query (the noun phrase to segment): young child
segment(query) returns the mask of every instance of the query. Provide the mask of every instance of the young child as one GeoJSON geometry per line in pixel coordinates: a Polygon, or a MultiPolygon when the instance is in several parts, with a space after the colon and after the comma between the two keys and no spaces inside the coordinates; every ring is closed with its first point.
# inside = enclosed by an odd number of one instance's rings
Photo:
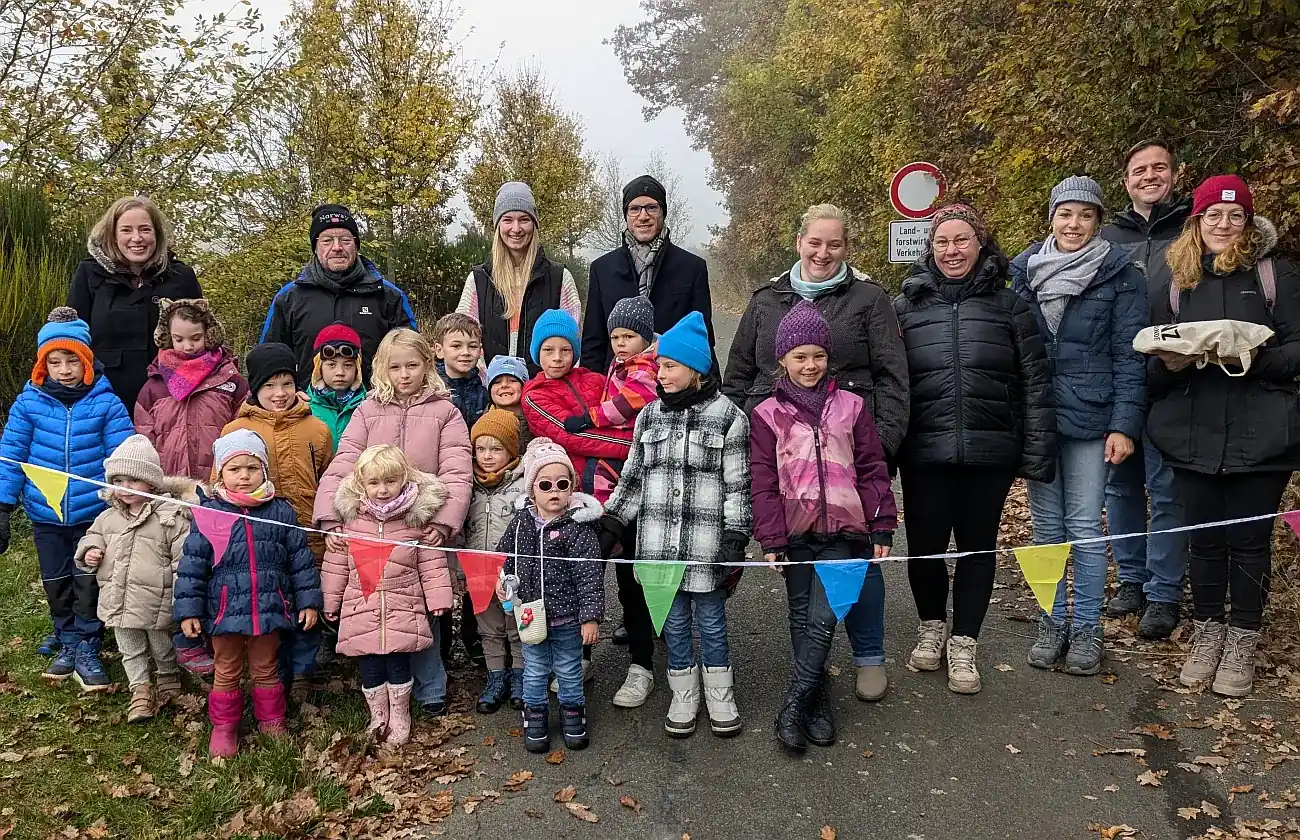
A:
{"type": "MultiPolygon", "coordinates": [[[[298,392],[296,382],[296,356],[286,344],[270,343],[256,346],[246,357],[251,392],[248,401],[240,407],[238,417],[224,428],[223,435],[241,429],[254,431],[265,443],[268,454],[268,480],[273,483],[279,496],[291,505],[301,525],[310,526],[320,480],[332,458],[333,442],[329,428],[313,415],[306,397],[298,392]]],[[[307,690],[307,681],[316,673],[318,652],[322,642],[322,628],[300,631],[290,626],[279,649],[281,677],[301,695],[307,690]]],[[[319,567],[326,544],[320,535],[308,533],[306,539],[319,567]]]]}
{"type": "Polygon", "coordinates": [[[673,695],[663,728],[671,737],[687,737],[694,733],[700,704],[701,658],[704,697],[713,734],[725,737],[738,735],[743,727],[735,701],[726,623],[728,562],[743,563],[752,527],[749,487],[749,424],[743,412],[721,394],[718,380],[709,376],[713,356],[702,314],[694,311],[660,338],[658,375],[660,400],[650,404],[636,420],[636,442],[603,518],[602,550],[622,539],[626,524],[637,520],[637,560],[687,563],[675,599],[663,627],[669,657],[667,679],[673,695]],[[700,657],[694,651],[694,633],[699,630],[700,657]]]}
{"type": "Polygon", "coordinates": [[[109,503],[77,545],[76,559],[81,566],[94,572],[99,584],[98,615],[105,626],[113,628],[131,692],[127,723],[141,723],[154,717],[155,699],[150,677],[151,658],[156,672],[159,703],[182,691],[172,638],[173,616],[172,594],[175,576],[190,529],[191,517],[188,507],[141,496],[139,492],[197,503],[196,482],[188,477],[166,477],[159,454],[147,437],[136,433],[119,446],[104,463],[106,480],[118,490],[101,489],[100,496],[109,503]]]}
{"type": "Polygon", "coordinates": [[[479,369],[479,364],[482,357],[482,328],[476,320],[465,314],[454,312],[443,316],[436,322],[432,341],[439,374],[450,391],[452,400],[469,428],[474,424],[490,404],[488,389],[484,384],[479,369]]]}
{"type": "MultiPolygon", "coordinates": [[[[474,488],[464,534],[464,547],[475,551],[494,551],[514,515],[517,502],[525,493],[523,472],[520,468],[518,422],[514,415],[498,408],[490,408],[471,429],[471,442],[474,448],[474,488]]],[[[512,616],[506,615],[499,600],[494,597],[490,605],[476,616],[488,670],[487,683],[477,705],[478,713],[491,714],[498,710],[508,695],[512,709],[523,709],[522,657],[518,631],[512,616]]]]}
{"type": "MultiPolygon", "coordinates": [[[[547,637],[539,644],[523,644],[524,741],[527,751],[541,754],[550,750],[548,678],[554,673],[558,686],[564,744],[571,750],[585,749],[589,741],[585,714],[583,646],[595,644],[604,610],[603,563],[593,562],[601,557],[596,527],[602,507],[592,496],[575,491],[577,476],[566,452],[547,437],[534,438],[523,459],[524,483],[529,495],[520,497],[515,514],[496,550],[508,554],[502,574],[519,576],[519,590],[513,594],[516,618],[522,631],[533,616],[524,605],[543,598],[547,624],[547,637]]],[[[506,594],[498,583],[497,598],[504,601],[506,594]]]]}
{"type": "Polygon", "coordinates": [[[565,430],[576,434],[591,428],[632,428],[638,414],[648,404],[657,398],[657,364],[654,350],[649,349],[655,340],[653,307],[647,297],[629,297],[616,302],[607,321],[613,354],[606,376],[602,402],[592,407],[589,412],[568,418],[565,422],[565,430]]]}
{"type": "MultiPolygon", "coordinates": [[[[423,544],[445,545],[462,530],[469,505],[472,485],[472,464],[468,430],[437,373],[432,347],[418,332],[403,328],[389,332],[376,351],[370,393],[355,412],[340,441],[337,454],[321,481],[312,518],[320,529],[342,533],[344,529],[334,508],[334,497],[342,480],[353,472],[361,452],[372,446],[389,443],[403,450],[413,468],[437,476],[448,489],[448,499],[427,526],[423,544]]],[[[438,644],[411,655],[415,700],[427,713],[441,715],[445,710],[446,676],[438,644]]],[[[339,553],[346,550],[346,540],[331,536],[330,549],[339,553]]]]}
{"type": "Polygon", "coordinates": [[[184,547],[173,594],[173,616],[190,639],[206,632],[212,639],[216,665],[208,706],[212,730],[208,752],[214,757],[232,757],[237,753],[239,725],[245,705],[240,687],[246,660],[251,674],[253,710],[262,733],[275,737],[285,736],[286,697],[277,662],[281,631],[313,630],[323,603],[316,564],[292,506],[279,496],[270,476],[267,446],[255,432],[237,428],[214,442],[214,465],[217,475],[211,497],[202,499],[202,507],[242,518],[232,524],[228,546],[222,556],[214,556],[214,546],[198,527],[192,528],[184,547]]]}
{"type": "Polygon", "coordinates": [[[486,378],[493,407],[508,411],[517,418],[520,426],[520,452],[525,451],[532,436],[522,410],[522,394],[524,386],[529,380],[527,365],[523,359],[518,357],[499,355],[488,365],[486,378]]]}
{"type": "Polygon", "coordinates": [[[339,321],[319,331],[313,345],[315,353],[311,383],[308,392],[308,401],[312,415],[326,424],[330,431],[333,443],[336,448],[355,410],[365,398],[366,390],[361,379],[361,339],[356,330],[339,321]]]}
{"type": "MultiPolygon", "coordinates": [[[[790,684],[774,727],[779,742],[791,751],[802,752],[809,741],[818,746],[832,746],[837,738],[827,690],[825,669],[836,620],[811,561],[847,558],[882,558],[887,556],[898,517],[883,452],[869,407],[859,396],[839,388],[828,372],[829,327],[814,303],[800,300],[782,320],[777,329],[775,353],[780,366],[775,394],[755,407],[751,420],[752,505],[755,535],[770,563],[785,557],[794,563],[784,568],[794,652],[790,684]]],[[[869,633],[880,641],[879,662],[883,672],[884,601],[883,578],[879,565],[872,563],[862,589],[874,606],[869,633]]]]}
{"type": "Polygon", "coordinates": [[[73,677],[84,691],[105,691],[113,687],[99,658],[103,625],[96,613],[98,589],[94,574],[79,573],[74,558],[77,544],[105,506],[94,485],[69,479],[61,498],[50,500],[19,464],[27,464],[103,481],[103,460],[133,433],[128,412],[113,390],[91,352],[89,326],[69,307],[53,309],[37,337],[38,348],[31,378],[12,405],[0,441],[0,468],[0,554],[9,548],[11,515],[20,499],[31,523],[40,572],[55,631],[40,642],[40,654],[54,657],[42,676],[58,682],[73,677]]]}
{"type": "MultiPolygon", "coordinates": [[[[225,345],[225,331],[211,310],[207,299],[159,300],[160,318],[153,338],[160,351],[148,369],[148,378],[134,406],[135,428],[158,449],[164,473],[208,483],[212,470],[212,446],[224,427],[234,419],[249,394],[248,382],[239,374],[235,356],[225,345]]],[[[172,639],[179,664],[191,673],[206,676],[212,673],[214,663],[203,639],[190,640],[177,630],[172,639]]]]}
{"type": "MultiPolygon", "coordinates": [[[[406,545],[394,546],[385,561],[357,560],[353,541],[346,552],[328,551],[321,571],[326,617],[339,622],[338,654],[358,658],[363,694],[370,711],[370,730],[394,746],[407,743],[411,730],[411,654],[434,644],[428,615],[448,612],[453,604],[451,584],[442,552],[406,545]]],[[[448,498],[447,487],[435,476],[413,470],[401,450],[389,444],[363,450],[351,475],[343,480],[335,494],[335,514],[349,534],[407,543],[421,541],[431,521],[448,498]]]]}

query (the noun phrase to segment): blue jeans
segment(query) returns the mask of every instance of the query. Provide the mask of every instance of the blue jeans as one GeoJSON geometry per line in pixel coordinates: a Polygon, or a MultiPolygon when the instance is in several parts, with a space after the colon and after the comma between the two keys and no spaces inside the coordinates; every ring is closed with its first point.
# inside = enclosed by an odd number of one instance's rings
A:
{"type": "Polygon", "coordinates": [[[678,591],[664,624],[663,631],[668,653],[668,668],[675,671],[687,670],[698,664],[694,643],[694,629],[698,628],[700,639],[700,658],[705,667],[724,668],[730,665],[725,609],[726,589],[717,589],[707,593],[678,591]]]}
{"type": "Polygon", "coordinates": [[[845,618],[845,627],[853,654],[853,663],[856,667],[885,665],[884,641],[885,623],[885,588],[881,563],[872,563],[867,572],[859,598],[845,618]]]}
{"type": "Polygon", "coordinates": [[[90,523],[68,526],[36,522],[32,524],[33,536],[41,576],[55,633],[63,646],[75,648],[82,639],[97,641],[102,637],[103,625],[97,615],[98,588],[96,574],[78,569],[73,560],[78,542],[86,534],[90,523]]]}
{"type": "MultiPolygon", "coordinates": [[[[1175,492],[1173,470],[1165,464],[1158,449],[1144,436],[1134,454],[1120,464],[1111,467],[1106,492],[1106,511],[1110,534],[1120,535],[1147,532],[1147,495],[1150,495],[1150,531],[1162,531],[1182,526],[1185,521],[1184,504],[1175,492]]],[[[1120,581],[1140,584],[1149,601],[1176,605],[1181,598],[1188,562],[1188,533],[1152,534],[1145,539],[1136,538],[1111,542],[1120,581]]]]}
{"type": "Polygon", "coordinates": [[[424,705],[443,703],[446,696],[447,676],[440,649],[440,624],[436,616],[430,622],[434,642],[429,647],[411,654],[410,667],[415,684],[413,694],[415,702],[424,705]]]}
{"type": "Polygon", "coordinates": [[[581,625],[575,620],[565,624],[548,627],[547,638],[539,644],[523,644],[524,675],[522,696],[526,707],[544,709],[549,706],[548,683],[553,672],[558,684],[558,695],[561,705],[583,705],[585,701],[582,677],[582,652],[581,625]]]}
{"type": "MultiPolygon", "coordinates": [[[[1102,536],[1102,511],[1109,465],[1105,461],[1105,440],[1082,440],[1062,439],[1059,445],[1055,480],[1049,483],[1029,481],[1027,487],[1033,525],[1034,542],[1039,545],[1056,544],[1102,536]]],[[[1085,545],[1073,545],[1071,552],[1074,569],[1074,624],[1081,626],[1099,626],[1106,579],[1108,557],[1105,542],[1096,542],[1085,545]]],[[[1063,575],[1057,591],[1051,617],[1059,624],[1067,619],[1067,576],[1063,575]]]]}

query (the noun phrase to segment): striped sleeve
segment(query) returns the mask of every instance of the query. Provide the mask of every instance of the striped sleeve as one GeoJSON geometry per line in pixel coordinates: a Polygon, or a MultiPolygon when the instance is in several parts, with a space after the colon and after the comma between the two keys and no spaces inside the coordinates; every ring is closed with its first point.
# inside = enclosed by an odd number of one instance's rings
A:
{"type": "Polygon", "coordinates": [[[604,401],[590,409],[591,420],[596,427],[625,427],[633,422],[644,407],[657,398],[657,378],[652,364],[637,363],[629,371],[624,382],[617,392],[604,401]]]}

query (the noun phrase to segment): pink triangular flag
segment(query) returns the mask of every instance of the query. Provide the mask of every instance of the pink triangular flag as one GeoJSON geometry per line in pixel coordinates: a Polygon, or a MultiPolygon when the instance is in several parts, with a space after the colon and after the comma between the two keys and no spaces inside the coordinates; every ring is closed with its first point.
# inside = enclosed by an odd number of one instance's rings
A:
{"type": "Polygon", "coordinates": [[[239,517],[226,512],[204,507],[192,507],[191,511],[195,525],[203,536],[209,540],[213,548],[213,567],[219,565],[224,559],[231,537],[231,531],[239,517]]]}
{"type": "Polygon", "coordinates": [[[1295,510],[1282,514],[1282,518],[1286,521],[1298,538],[1300,538],[1300,510],[1295,510]]]}
{"type": "Polygon", "coordinates": [[[466,576],[467,588],[475,614],[481,613],[491,604],[497,581],[507,556],[501,553],[458,550],[456,556],[466,576]]]}
{"type": "Polygon", "coordinates": [[[374,593],[382,577],[384,568],[396,546],[392,543],[376,543],[353,537],[348,539],[349,548],[353,564],[357,571],[363,598],[367,599],[374,593]]]}

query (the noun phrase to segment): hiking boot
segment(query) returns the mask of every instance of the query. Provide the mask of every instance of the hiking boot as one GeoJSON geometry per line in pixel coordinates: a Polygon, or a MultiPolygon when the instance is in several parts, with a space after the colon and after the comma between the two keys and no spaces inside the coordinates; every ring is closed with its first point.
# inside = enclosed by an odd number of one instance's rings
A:
{"type": "Polygon", "coordinates": [[[413,680],[408,680],[405,684],[388,684],[388,734],[385,743],[395,746],[405,745],[410,739],[412,726],[411,697],[414,685],[413,680]]]}
{"type": "Polygon", "coordinates": [[[643,705],[651,694],[654,684],[653,674],[643,667],[633,664],[629,668],[625,681],[613,698],[613,705],[622,708],[637,708],[643,705]]]}
{"type": "Polygon", "coordinates": [[[817,689],[804,709],[804,733],[808,742],[818,747],[830,747],[836,743],[836,728],[828,690],[829,675],[823,674],[817,689]]]}
{"type": "Polygon", "coordinates": [[[211,692],[208,696],[208,712],[212,727],[209,746],[209,752],[212,757],[229,758],[238,754],[239,726],[243,712],[243,695],[240,690],[225,692],[211,692]]]}
{"type": "Polygon", "coordinates": [[[612,634],[611,639],[614,645],[624,646],[629,644],[630,638],[628,631],[624,625],[619,625],[612,634]]]}
{"type": "Polygon", "coordinates": [[[509,682],[507,673],[504,669],[488,671],[488,676],[486,684],[477,704],[476,711],[481,714],[491,714],[496,712],[506,700],[509,689],[509,682]]]}
{"type": "Polygon", "coordinates": [[[37,650],[39,655],[47,657],[52,657],[58,654],[62,648],[62,644],[57,634],[50,633],[43,638],[40,643],[37,650]]]}
{"type": "Polygon", "coordinates": [[[1054,668],[1065,654],[1069,646],[1070,624],[1067,622],[1058,624],[1049,614],[1041,614],[1039,620],[1037,637],[1027,656],[1028,664],[1034,667],[1049,670],[1054,668]]]}
{"type": "Polygon", "coordinates": [[[1112,617],[1121,617],[1141,613],[1146,606],[1146,600],[1142,584],[1134,582],[1125,582],[1121,581],[1115,595],[1108,601],[1105,610],[1106,615],[1112,617]]]}
{"type": "Polygon", "coordinates": [[[285,688],[281,682],[271,686],[254,686],[251,691],[254,715],[259,724],[260,733],[273,738],[286,737],[288,733],[286,724],[287,704],[285,688]]]}
{"type": "Polygon", "coordinates": [[[420,704],[420,714],[425,717],[441,717],[447,713],[447,705],[445,701],[431,701],[420,704]]]}
{"type": "Polygon", "coordinates": [[[144,723],[153,718],[155,706],[152,687],[147,683],[143,683],[132,688],[131,697],[128,709],[127,724],[144,723]]]}
{"type": "Polygon", "coordinates": [[[875,702],[881,700],[887,692],[889,683],[886,669],[883,665],[859,666],[857,670],[855,686],[855,693],[859,700],[869,702],[875,702]]]}
{"type": "MultiPolygon", "coordinates": [[[[664,723],[664,730],[670,737],[679,738],[688,737],[694,733],[700,708],[700,668],[696,666],[685,670],[667,670],[667,681],[672,694],[669,708],[664,723]]],[[[631,667],[640,670],[637,665],[631,667]]]]}
{"type": "Polygon", "coordinates": [[[911,667],[921,671],[934,671],[939,669],[941,665],[945,641],[947,636],[947,629],[945,620],[921,621],[918,630],[918,641],[910,655],[908,662],[911,667]]]}
{"type": "Polygon", "coordinates": [[[215,661],[203,645],[194,647],[180,648],[176,650],[178,664],[187,671],[198,676],[209,676],[213,674],[215,669],[215,661]]]}
{"type": "Polygon", "coordinates": [[[76,645],[63,645],[42,675],[45,680],[62,681],[72,676],[75,670],[76,660],[76,645]]]}
{"type": "Polygon", "coordinates": [[[787,749],[797,753],[802,753],[806,750],[807,744],[804,728],[804,718],[803,703],[799,693],[791,688],[787,693],[782,707],[775,721],[774,728],[776,737],[781,745],[787,749]]]}
{"type": "Polygon", "coordinates": [[[158,673],[156,677],[156,687],[155,692],[156,708],[160,708],[185,691],[178,673],[158,673]]]}
{"type": "Polygon", "coordinates": [[[974,694],[979,692],[982,687],[979,673],[975,663],[977,648],[977,639],[965,636],[953,636],[947,640],[948,686],[951,692],[962,694],[974,694]]]}
{"type": "Polygon", "coordinates": [[[524,742],[526,750],[533,753],[547,753],[550,749],[549,716],[549,709],[545,707],[538,708],[526,707],[522,714],[524,726],[524,742]]]}
{"type": "Polygon", "coordinates": [[[1240,697],[1248,695],[1252,691],[1255,666],[1253,661],[1256,648],[1260,638],[1260,632],[1229,626],[1226,630],[1223,654],[1218,666],[1212,686],[1212,691],[1217,694],[1232,697],[1240,697]]]}
{"type": "Polygon", "coordinates": [[[585,705],[574,705],[562,704],[561,713],[564,743],[567,748],[574,751],[585,750],[589,744],[589,740],[585,712],[585,705]]]}
{"type": "Polygon", "coordinates": [[[73,677],[84,692],[104,692],[113,688],[113,683],[106,672],[100,658],[100,642],[84,639],[77,645],[73,677]]]}
{"type": "Polygon", "coordinates": [[[1148,603],[1140,621],[1138,631],[1142,638],[1153,640],[1161,640],[1168,639],[1176,628],[1180,618],[1178,604],[1158,602],[1153,601],[1148,603]]]}
{"type": "Polygon", "coordinates": [[[1068,674],[1079,676],[1091,676],[1100,672],[1104,655],[1104,636],[1102,628],[1097,625],[1080,625],[1076,624],[1071,627],[1069,634],[1069,647],[1065,657],[1063,671],[1068,674]]]}
{"type": "Polygon", "coordinates": [[[705,699],[711,730],[716,737],[731,737],[737,735],[742,731],[743,726],[735,700],[734,691],[734,672],[731,666],[725,667],[705,667],[702,672],[705,699]]]}
{"type": "Polygon", "coordinates": [[[1202,621],[1194,621],[1191,641],[1192,649],[1180,672],[1179,682],[1186,687],[1195,688],[1214,678],[1218,669],[1223,652],[1227,633],[1227,625],[1210,619],[1202,621]]]}
{"type": "Polygon", "coordinates": [[[524,708],[523,693],[523,668],[517,668],[511,670],[509,677],[509,689],[510,695],[509,704],[511,709],[520,711],[524,708]]]}
{"type": "Polygon", "coordinates": [[[389,685],[385,683],[371,688],[362,688],[363,696],[370,714],[370,718],[367,727],[367,734],[372,733],[378,738],[382,738],[388,726],[389,718],[389,685]]]}

